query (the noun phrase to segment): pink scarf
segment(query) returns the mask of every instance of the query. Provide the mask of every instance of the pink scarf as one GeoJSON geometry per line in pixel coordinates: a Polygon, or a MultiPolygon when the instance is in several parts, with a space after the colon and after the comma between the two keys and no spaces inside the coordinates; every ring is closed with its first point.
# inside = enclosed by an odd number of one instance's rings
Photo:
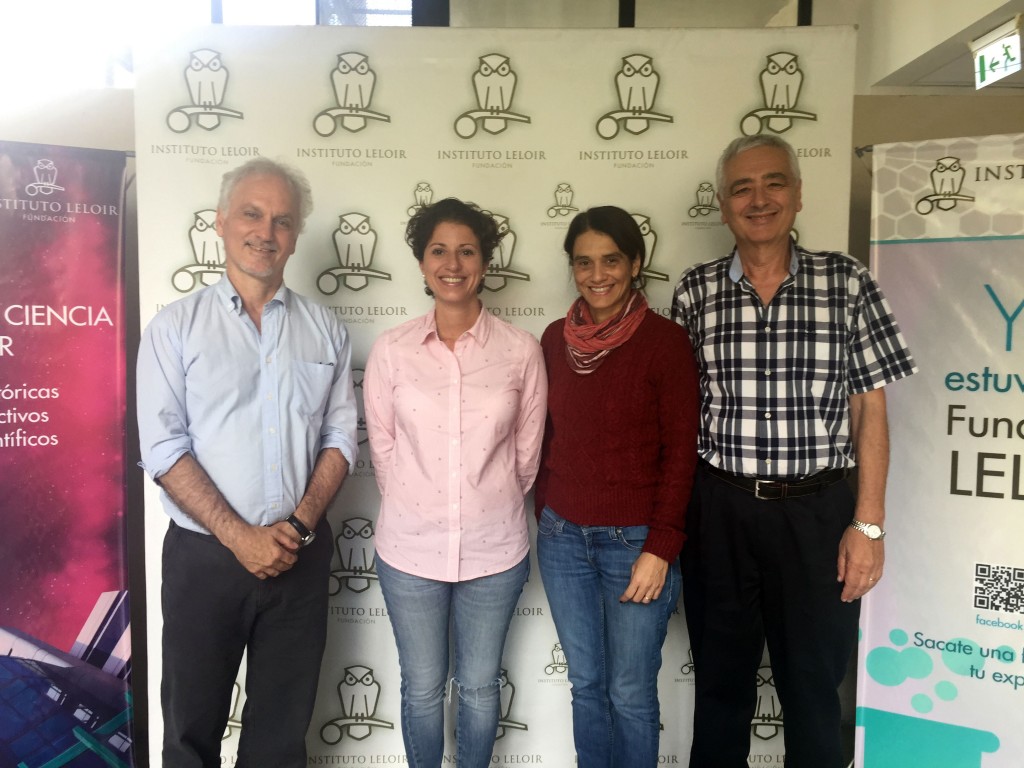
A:
{"type": "Polygon", "coordinates": [[[589,307],[581,296],[571,306],[567,314],[563,334],[566,345],[566,360],[571,369],[584,376],[596,370],[610,352],[630,339],[644,319],[648,305],[645,295],[633,289],[629,299],[618,313],[599,325],[594,323],[589,307]]]}

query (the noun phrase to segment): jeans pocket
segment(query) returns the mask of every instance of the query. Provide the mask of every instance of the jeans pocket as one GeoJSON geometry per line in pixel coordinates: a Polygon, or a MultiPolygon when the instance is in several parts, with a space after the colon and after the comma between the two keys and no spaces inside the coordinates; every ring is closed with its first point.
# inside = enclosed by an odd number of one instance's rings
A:
{"type": "Polygon", "coordinates": [[[538,537],[553,537],[561,532],[563,520],[552,510],[546,506],[542,511],[538,524],[538,537]]]}
{"type": "Polygon", "coordinates": [[[643,549],[649,530],[649,526],[629,526],[616,528],[616,533],[618,541],[628,550],[639,552],[643,549]]]}

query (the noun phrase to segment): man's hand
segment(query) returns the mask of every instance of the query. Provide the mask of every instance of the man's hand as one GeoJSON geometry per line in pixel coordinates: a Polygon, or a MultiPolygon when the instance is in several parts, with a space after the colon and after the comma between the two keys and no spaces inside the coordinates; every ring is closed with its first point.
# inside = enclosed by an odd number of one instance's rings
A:
{"type": "Polygon", "coordinates": [[[298,559],[299,540],[297,532],[286,522],[282,521],[270,526],[261,526],[243,525],[225,544],[245,568],[259,579],[278,576],[291,568],[298,559]]]}
{"type": "Polygon", "coordinates": [[[844,583],[841,599],[845,602],[851,602],[863,596],[882,579],[884,564],[884,545],[882,540],[870,540],[862,533],[849,526],[840,541],[837,566],[838,570],[838,581],[844,583]]]}

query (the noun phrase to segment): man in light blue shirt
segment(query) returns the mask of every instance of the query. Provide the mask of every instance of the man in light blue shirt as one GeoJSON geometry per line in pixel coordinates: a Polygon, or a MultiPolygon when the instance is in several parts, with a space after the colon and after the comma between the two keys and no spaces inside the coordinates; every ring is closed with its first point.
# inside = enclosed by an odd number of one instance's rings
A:
{"type": "Polygon", "coordinates": [[[311,718],[325,641],[332,535],[324,514],[357,456],[356,413],[347,333],[329,310],[285,288],[282,275],[313,202],[307,180],[294,170],[260,157],[224,175],[215,223],[226,252],[225,276],[218,283],[174,303],[159,313],[144,332],[138,358],[137,387],[142,466],[162,489],[161,500],[171,522],[164,543],[162,568],[164,768],[217,765],[234,683],[243,652],[248,650],[246,692],[236,766],[305,766],[305,734],[311,718]]]}

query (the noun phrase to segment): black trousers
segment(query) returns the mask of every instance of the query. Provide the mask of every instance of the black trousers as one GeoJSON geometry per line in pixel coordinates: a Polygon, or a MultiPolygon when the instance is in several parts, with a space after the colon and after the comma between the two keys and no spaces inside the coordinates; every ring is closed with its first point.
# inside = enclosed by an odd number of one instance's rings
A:
{"type": "Polygon", "coordinates": [[[195,533],[171,523],[164,540],[162,569],[163,659],[161,694],[164,721],[163,768],[213,768],[220,765],[220,745],[228,719],[232,690],[243,654],[247,650],[245,693],[237,768],[264,766],[300,768],[306,764],[305,736],[312,714],[326,638],[328,589],[333,537],[328,523],[322,519],[314,542],[300,551],[297,563],[279,577],[261,580],[247,572],[230,551],[211,536],[195,533]]]}
{"type": "Polygon", "coordinates": [[[746,768],[757,695],[756,674],[767,641],[777,695],[783,708],[786,768],[843,768],[838,690],[856,641],[860,602],[843,603],[837,576],[838,545],[854,513],[854,497],[845,481],[837,483],[813,495],[777,501],[761,500],[700,468],[697,473],[686,525],[688,537],[682,552],[684,608],[693,652],[695,684],[695,706],[690,768],[746,768]]]}

